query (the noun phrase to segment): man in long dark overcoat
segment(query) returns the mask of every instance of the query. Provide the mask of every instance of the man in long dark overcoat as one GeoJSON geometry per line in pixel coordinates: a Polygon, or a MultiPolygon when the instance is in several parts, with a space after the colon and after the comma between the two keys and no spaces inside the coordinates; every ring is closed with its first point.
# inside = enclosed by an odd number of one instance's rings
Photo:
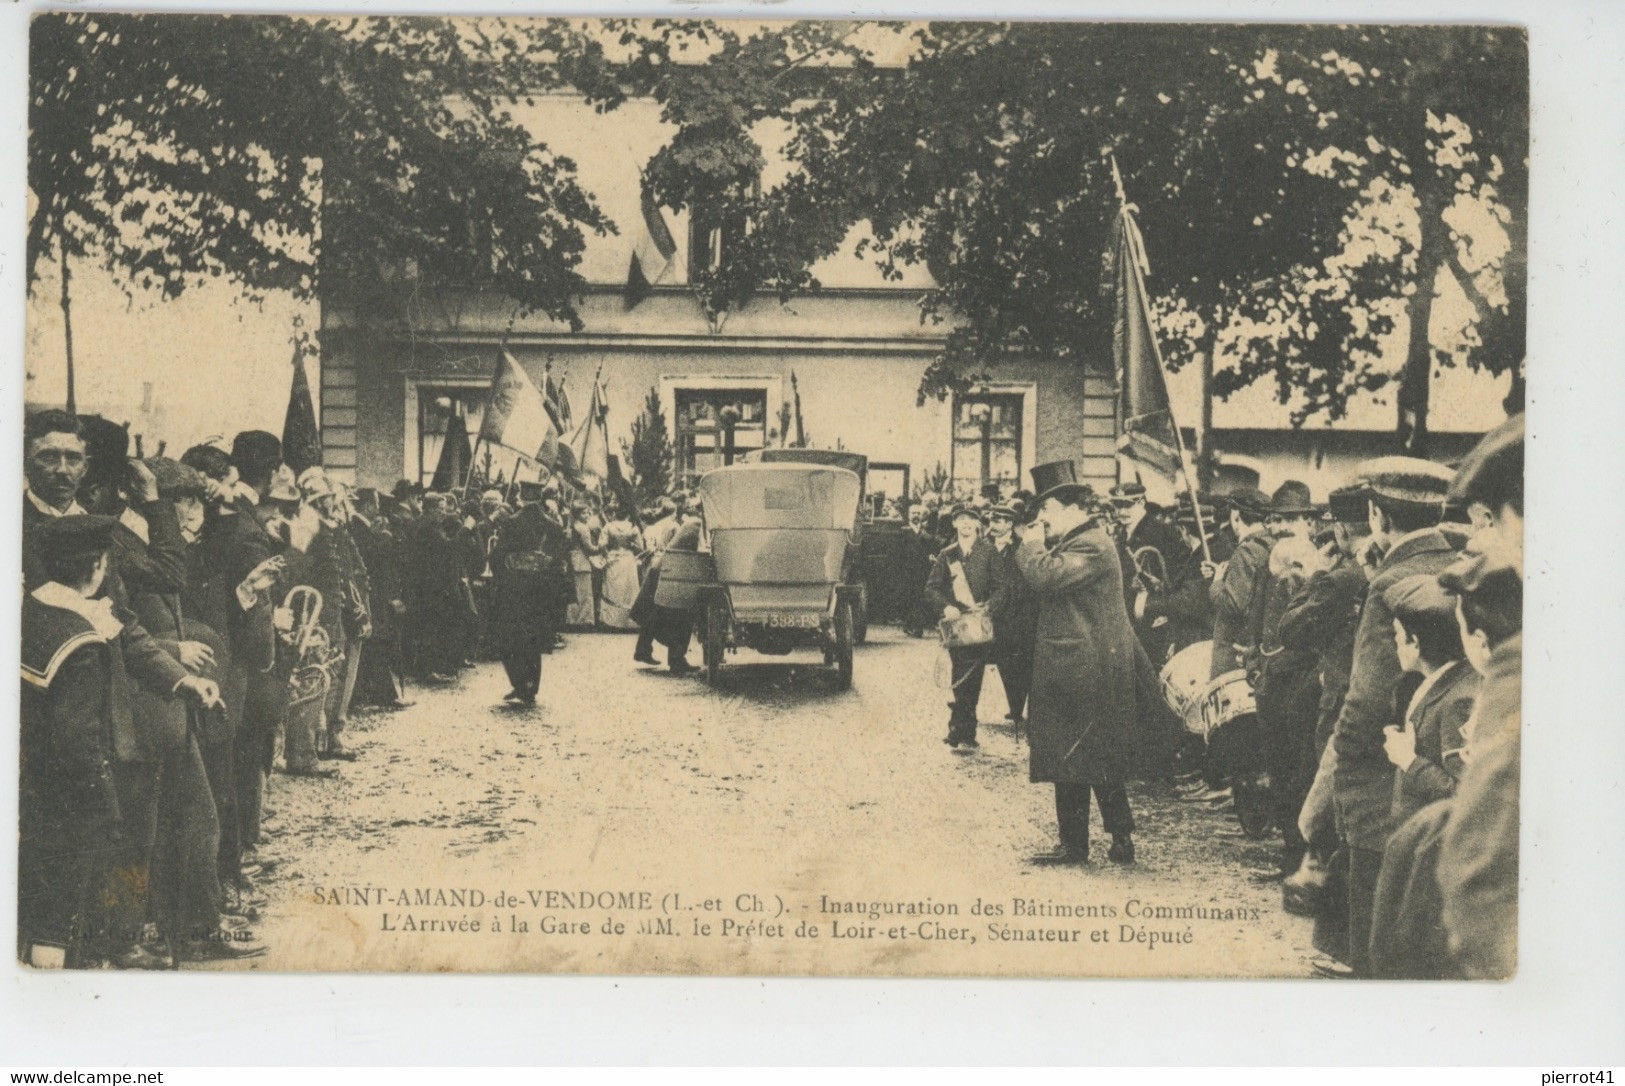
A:
{"type": "Polygon", "coordinates": [[[1039,519],[1024,528],[1016,562],[1040,609],[1029,705],[1030,780],[1055,785],[1060,848],[1033,858],[1038,863],[1085,863],[1088,859],[1090,793],[1096,797],[1105,830],[1114,838],[1108,856],[1115,862],[1133,862],[1133,821],[1124,784],[1134,761],[1138,712],[1136,669],[1138,644],[1125,607],[1122,571],[1115,543],[1099,519],[1092,489],[1076,481],[1071,460],[1033,468],[1039,519]]]}

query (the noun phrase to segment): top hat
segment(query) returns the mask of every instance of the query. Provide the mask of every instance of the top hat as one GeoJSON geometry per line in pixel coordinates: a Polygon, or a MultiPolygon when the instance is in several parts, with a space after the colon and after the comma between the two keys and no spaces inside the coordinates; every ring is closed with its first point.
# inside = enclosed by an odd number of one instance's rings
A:
{"type": "Polygon", "coordinates": [[[251,430],[238,433],[233,442],[231,453],[232,463],[244,474],[254,475],[257,471],[272,468],[282,460],[281,442],[274,434],[260,430],[251,430]]]}
{"type": "Polygon", "coordinates": [[[1074,461],[1068,459],[1054,461],[1035,466],[1030,472],[1036,493],[1033,503],[1035,509],[1051,498],[1056,498],[1063,501],[1074,500],[1079,497],[1093,498],[1093,488],[1077,480],[1074,461]]]}
{"type": "Polygon", "coordinates": [[[1308,485],[1296,480],[1287,480],[1278,487],[1271,499],[1267,511],[1270,515],[1287,516],[1303,516],[1312,515],[1315,511],[1308,485]]]}

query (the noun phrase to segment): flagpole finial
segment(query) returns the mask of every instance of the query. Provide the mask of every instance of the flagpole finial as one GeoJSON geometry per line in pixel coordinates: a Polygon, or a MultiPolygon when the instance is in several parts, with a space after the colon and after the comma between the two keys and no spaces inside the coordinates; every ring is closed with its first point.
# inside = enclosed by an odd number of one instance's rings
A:
{"type": "Polygon", "coordinates": [[[1121,207],[1126,207],[1128,203],[1125,188],[1114,152],[1108,151],[1107,156],[1110,163],[1116,194],[1121,207]]]}

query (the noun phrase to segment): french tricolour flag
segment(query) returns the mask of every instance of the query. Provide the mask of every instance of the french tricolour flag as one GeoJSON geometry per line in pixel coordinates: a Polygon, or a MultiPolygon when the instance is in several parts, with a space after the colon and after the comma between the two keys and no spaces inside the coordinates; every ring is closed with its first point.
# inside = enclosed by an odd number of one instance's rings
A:
{"type": "Polygon", "coordinates": [[[643,226],[631,258],[625,296],[627,308],[635,307],[650,294],[654,284],[661,282],[669,276],[675,264],[676,244],[649,189],[645,186],[642,191],[641,202],[643,226]]]}

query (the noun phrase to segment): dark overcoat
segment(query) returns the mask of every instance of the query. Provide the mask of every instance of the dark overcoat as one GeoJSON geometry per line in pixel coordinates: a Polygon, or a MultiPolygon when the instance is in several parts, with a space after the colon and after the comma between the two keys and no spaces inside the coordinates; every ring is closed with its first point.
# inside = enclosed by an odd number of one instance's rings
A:
{"type": "Polygon", "coordinates": [[[1126,779],[1136,757],[1138,741],[1137,657],[1141,652],[1124,604],[1122,571],[1114,540],[1094,521],[1069,533],[1052,549],[1034,540],[1021,545],[1015,560],[1040,609],[1029,707],[1030,778],[1033,782],[1112,783],[1126,779]]]}
{"type": "Polygon", "coordinates": [[[1420,574],[1436,576],[1457,558],[1456,542],[1439,531],[1430,530],[1402,537],[1382,560],[1371,582],[1356,636],[1350,682],[1331,740],[1335,750],[1334,799],[1339,834],[1350,847],[1380,852],[1395,826],[1392,809],[1394,770],[1384,751],[1383,729],[1393,722],[1393,694],[1402,674],[1393,634],[1393,614],[1382,598],[1389,587],[1408,576],[1420,574]]]}

